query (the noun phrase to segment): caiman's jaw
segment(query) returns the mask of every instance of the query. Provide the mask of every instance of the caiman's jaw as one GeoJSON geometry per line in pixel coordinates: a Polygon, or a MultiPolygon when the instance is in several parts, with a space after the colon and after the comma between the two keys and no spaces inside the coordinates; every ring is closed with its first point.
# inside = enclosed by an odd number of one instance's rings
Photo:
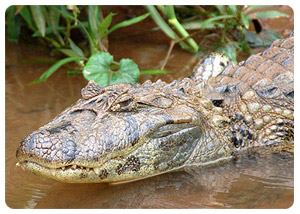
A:
{"type": "Polygon", "coordinates": [[[186,123],[181,123],[174,126],[170,124],[159,127],[157,131],[144,136],[145,142],[138,143],[138,147],[130,153],[124,156],[117,156],[112,159],[108,160],[104,163],[98,162],[99,163],[82,164],[78,165],[74,163],[72,164],[48,164],[42,161],[40,162],[36,162],[40,159],[35,159],[31,157],[25,158],[24,154],[18,154],[18,160],[17,165],[23,169],[45,177],[68,183],[83,183],[118,182],[141,179],[145,177],[153,176],[180,168],[184,162],[190,155],[198,141],[201,133],[199,127],[186,123]],[[174,149],[171,143],[178,143],[178,145],[186,143],[179,152],[179,148],[174,149]],[[178,135],[182,135],[179,139],[181,143],[172,141],[178,140],[178,135]],[[187,140],[183,141],[182,140],[190,135],[190,141],[187,140]],[[87,167],[87,165],[94,165],[94,167],[87,167]],[[150,158],[152,154],[155,158],[150,158]],[[97,166],[96,165],[96,164],[102,163],[97,166]],[[56,165],[59,167],[52,167],[56,165]]]}
{"type": "MultiPolygon", "coordinates": [[[[202,129],[199,118],[199,114],[195,109],[182,105],[172,105],[172,100],[161,100],[167,109],[144,105],[139,102],[140,108],[131,109],[135,106],[124,107],[124,103],[111,106],[110,111],[97,111],[97,102],[89,102],[88,108],[82,108],[87,101],[81,99],[73,106],[66,110],[52,121],[26,137],[21,143],[17,151],[17,164],[24,169],[43,176],[64,182],[74,183],[111,182],[117,182],[147,177],[173,170],[182,167],[185,161],[189,158],[202,135],[202,129]],[[81,106],[80,110],[75,106],[81,106]]],[[[127,98],[121,97],[121,102],[129,103],[127,98]]],[[[97,99],[103,101],[103,97],[97,99]]]]}
{"type": "Polygon", "coordinates": [[[74,165],[67,165],[62,167],[56,168],[49,168],[45,166],[43,166],[37,163],[29,161],[25,161],[21,163],[19,162],[18,161],[16,165],[21,167],[23,170],[27,170],[32,172],[35,174],[41,175],[45,177],[54,179],[60,181],[70,183],[84,183],[99,182],[99,177],[105,177],[105,171],[100,171],[98,167],[93,168],[74,165]]]}

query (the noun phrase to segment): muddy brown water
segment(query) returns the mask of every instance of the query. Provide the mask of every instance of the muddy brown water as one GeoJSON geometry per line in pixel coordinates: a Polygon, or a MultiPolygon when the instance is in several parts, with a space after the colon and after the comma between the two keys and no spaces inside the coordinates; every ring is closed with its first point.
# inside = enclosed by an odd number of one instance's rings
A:
{"type": "MultiPolygon", "coordinates": [[[[15,152],[21,140],[32,131],[48,122],[64,109],[77,100],[80,96],[80,90],[87,82],[82,76],[66,76],[66,66],[44,83],[28,86],[26,84],[40,76],[51,64],[36,64],[23,62],[24,60],[49,58],[48,51],[43,48],[28,44],[17,44],[6,43],[6,56],[5,137],[5,198],[7,206],[11,208],[287,208],[293,205],[294,197],[294,168],[293,159],[280,155],[254,156],[244,157],[219,166],[207,168],[192,167],[180,172],[176,172],[153,177],[148,179],[120,185],[96,184],[66,184],[43,178],[21,170],[21,168],[15,166],[15,152]]],[[[134,59],[139,65],[141,69],[159,68],[163,61],[169,45],[165,44],[126,39],[110,42],[110,52],[118,59],[125,56],[134,59]]],[[[166,68],[178,72],[174,73],[154,76],[142,76],[140,82],[150,79],[154,81],[160,78],[167,82],[189,75],[192,68],[197,61],[197,57],[177,49],[175,49],[166,68]]]]}

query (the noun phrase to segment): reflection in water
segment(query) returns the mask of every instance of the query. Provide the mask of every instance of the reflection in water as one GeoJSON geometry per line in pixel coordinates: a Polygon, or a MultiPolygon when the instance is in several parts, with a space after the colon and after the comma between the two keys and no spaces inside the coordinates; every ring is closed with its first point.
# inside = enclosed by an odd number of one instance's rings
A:
{"type": "Polygon", "coordinates": [[[291,164],[292,159],[280,159],[274,155],[267,158],[262,158],[258,157],[249,159],[244,158],[238,162],[228,163],[220,167],[199,169],[199,167],[189,168],[184,172],[175,172],[131,183],[119,185],[93,184],[65,184],[57,183],[39,202],[36,208],[48,208],[52,207],[61,208],[200,208],[258,208],[289,207],[293,202],[293,164],[291,164]],[[281,199],[285,197],[289,198],[283,203],[281,199]]]}
{"type": "MultiPolygon", "coordinates": [[[[54,74],[46,83],[30,86],[25,85],[29,82],[39,77],[49,66],[48,64],[30,64],[22,63],[22,58],[31,59],[46,58],[48,51],[28,45],[16,45],[8,43],[6,47],[6,133],[5,137],[6,167],[6,204],[12,208],[286,208],[292,205],[294,193],[293,157],[275,154],[262,157],[256,156],[244,157],[217,167],[207,168],[190,167],[183,172],[176,172],[154,177],[148,179],[120,185],[94,184],[65,184],[39,177],[15,167],[15,151],[22,138],[31,132],[52,119],[65,108],[76,101],[80,95],[80,89],[87,83],[81,76],[69,77],[62,70],[54,74]]],[[[157,44],[136,43],[129,40],[115,42],[109,47],[117,60],[119,56],[126,56],[134,59],[144,70],[160,66],[168,47],[157,44]]],[[[160,78],[168,82],[188,75],[196,61],[196,57],[176,49],[166,70],[177,70],[176,74],[166,74],[153,77],[152,81],[160,78]]],[[[141,82],[151,77],[143,76],[141,82]]]]}

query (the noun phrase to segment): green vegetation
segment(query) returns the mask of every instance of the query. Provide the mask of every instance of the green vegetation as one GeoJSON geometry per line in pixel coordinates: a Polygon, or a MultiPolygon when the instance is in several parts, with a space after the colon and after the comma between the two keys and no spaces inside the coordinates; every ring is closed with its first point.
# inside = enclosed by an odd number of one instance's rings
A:
{"type": "MultiPolygon", "coordinates": [[[[183,49],[192,53],[196,53],[199,51],[205,52],[203,46],[208,38],[216,37],[215,42],[211,48],[216,51],[223,52],[234,61],[236,61],[236,56],[241,50],[251,54],[251,47],[268,45],[274,40],[282,36],[274,31],[264,31],[264,38],[253,32],[248,31],[251,20],[255,19],[281,17],[286,17],[287,14],[272,10],[252,11],[263,6],[251,6],[247,7],[239,6],[222,6],[224,5],[202,7],[198,6],[175,6],[171,5],[163,6],[144,6],[148,12],[134,18],[126,20],[111,26],[112,20],[116,14],[110,12],[105,18],[101,10],[101,6],[77,6],[73,5],[65,6],[43,6],[35,5],[33,6],[11,6],[6,11],[6,33],[8,41],[17,42],[20,36],[22,26],[32,31],[32,37],[36,37],[52,45],[54,53],[61,53],[66,57],[57,61],[36,80],[32,81],[30,85],[44,81],[62,66],[67,63],[74,62],[78,65],[78,71],[68,71],[70,75],[81,73],[88,80],[93,80],[100,85],[105,86],[118,83],[133,83],[138,81],[140,75],[145,74],[156,74],[168,72],[162,69],[160,70],[154,70],[140,71],[137,64],[132,59],[121,59],[119,63],[113,60],[113,56],[109,53],[105,44],[108,35],[119,28],[126,27],[140,22],[151,17],[160,29],[169,37],[172,42],[168,54],[169,56],[174,44],[178,43],[183,49]],[[76,29],[82,32],[88,45],[83,47],[75,43],[72,39],[71,31],[76,29]],[[207,34],[199,44],[191,37],[196,34],[205,30],[213,30],[214,33],[207,34]],[[189,34],[186,30],[193,30],[194,34],[189,34]],[[220,39],[215,32],[220,31],[220,39]]],[[[165,64],[168,58],[167,55],[165,64]]]]}
{"type": "Polygon", "coordinates": [[[263,18],[268,18],[287,17],[289,15],[275,10],[270,10],[270,6],[257,5],[247,6],[228,5],[228,6],[221,5],[213,6],[205,9],[201,7],[193,8],[187,8],[183,6],[179,7],[177,11],[184,11],[185,15],[188,12],[194,14],[182,21],[184,28],[188,30],[198,30],[202,31],[207,30],[213,31],[213,33],[207,33],[199,45],[200,51],[207,53],[206,49],[202,48],[208,39],[214,38],[215,43],[208,49],[218,52],[222,52],[235,62],[237,54],[241,51],[251,54],[251,47],[268,46],[275,40],[282,38],[282,35],[272,30],[263,30],[263,32],[259,34],[248,30],[251,21],[263,18]],[[216,32],[221,32],[218,34],[214,33],[216,32]],[[201,17],[206,16],[206,19],[201,17]]]}

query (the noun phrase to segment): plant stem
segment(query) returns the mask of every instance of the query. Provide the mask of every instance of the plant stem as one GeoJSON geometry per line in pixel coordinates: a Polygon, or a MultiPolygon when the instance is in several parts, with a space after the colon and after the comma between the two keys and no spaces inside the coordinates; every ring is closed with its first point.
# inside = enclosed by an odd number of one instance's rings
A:
{"type": "MultiPolygon", "coordinates": [[[[167,16],[168,20],[169,23],[174,26],[174,27],[180,35],[184,38],[189,36],[189,34],[179,22],[176,17],[174,7],[173,5],[167,5],[166,8],[166,13],[165,15],[167,16]]],[[[186,40],[188,44],[192,49],[192,50],[196,52],[199,48],[197,44],[192,38],[189,38],[186,40]]]]}
{"type": "MultiPolygon", "coordinates": [[[[181,38],[171,29],[171,28],[164,20],[156,9],[153,5],[145,5],[145,8],[151,13],[151,17],[167,36],[174,40],[177,40],[181,38]]],[[[181,47],[186,50],[190,50],[189,46],[185,43],[184,42],[180,42],[181,47]]]]}
{"type": "Polygon", "coordinates": [[[96,21],[94,13],[94,9],[95,8],[91,7],[91,11],[92,9],[91,13],[92,25],[94,26],[91,26],[95,29],[93,29],[93,33],[94,33],[97,39],[100,51],[104,52],[108,52],[107,51],[105,47],[102,43],[98,33],[98,28],[96,23],[97,19],[96,21]]]}

